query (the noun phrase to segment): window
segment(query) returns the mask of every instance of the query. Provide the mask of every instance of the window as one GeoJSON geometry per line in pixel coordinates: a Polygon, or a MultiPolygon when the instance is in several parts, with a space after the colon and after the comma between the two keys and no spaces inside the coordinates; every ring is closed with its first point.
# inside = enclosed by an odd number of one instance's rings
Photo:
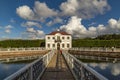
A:
{"type": "Polygon", "coordinates": [[[70,37],[67,37],[67,39],[70,39],[70,37]]]}
{"type": "Polygon", "coordinates": [[[54,39],[55,39],[55,37],[51,37],[54,39]]]}
{"type": "Polygon", "coordinates": [[[60,40],[60,36],[57,36],[57,40],[60,40]]]}
{"type": "Polygon", "coordinates": [[[64,37],[61,38],[64,39],[64,37]]]}
{"type": "Polygon", "coordinates": [[[47,44],[48,48],[50,48],[50,44],[47,44]]]}
{"type": "Polygon", "coordinates": [[[55,47],[55,44],[53,44],[53,47],[55,47]]]}
{"type": "Polygon", "coordinates": [[[71,47],[69,46],[71,45],[67,44],[67,48],[71,47]]]}
{"type": "Polygon", "coordinates": [[[62,44],[63,49],[64,48],[64,44],[62,44]]]}
{"type": "Polygon", "coordinates": [[[50,39],[50,37],[47,38],[50,39]]]}

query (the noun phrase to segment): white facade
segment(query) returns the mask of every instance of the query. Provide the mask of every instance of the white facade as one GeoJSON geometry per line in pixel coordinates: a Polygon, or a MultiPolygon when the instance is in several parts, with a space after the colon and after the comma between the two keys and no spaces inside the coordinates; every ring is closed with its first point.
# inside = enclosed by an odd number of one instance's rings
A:
{"type": "Polygon", "coordinates": [[[64,34],[60,31],[55,31],[57,32],[53,32],[53,34],[49,34],[45,36],[46,44],[45,43],[46,49],[67,49],[72,48],[72,38],[70,34],[64,33],[64,34]]]}

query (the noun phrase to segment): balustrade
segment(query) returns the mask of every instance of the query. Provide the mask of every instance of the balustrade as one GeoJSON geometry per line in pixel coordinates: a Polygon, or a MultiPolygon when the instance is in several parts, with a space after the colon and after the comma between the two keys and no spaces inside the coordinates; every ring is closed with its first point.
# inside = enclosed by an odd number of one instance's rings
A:
{"type": "Polygon", "coordinates": [[[64,53],[63,54],[65,58],[65,60],[66,60],[68,65],[76,80],[109,80],[103,76],[102,75],[98,73],[94,70],[85,64],[80,61],[76,58],[70,54],[66,52],[64,53]]]}
{"type": "Polygon", "coordinates": [[[33,47],[29,48],[0,48],[0,51],[30,51],[33,50],[31,51],[36,50],[45,50],[45,48],[43,47],[33,47]]]}
{"type": "Polygon", "coordinates": [[[15,73],[3,80],[39,80],[44,71],[46,67],[50,61],[54,54],[54,51],[50,51],[50,52],[39,59],[28,65],[24,67],[15,73]]]}

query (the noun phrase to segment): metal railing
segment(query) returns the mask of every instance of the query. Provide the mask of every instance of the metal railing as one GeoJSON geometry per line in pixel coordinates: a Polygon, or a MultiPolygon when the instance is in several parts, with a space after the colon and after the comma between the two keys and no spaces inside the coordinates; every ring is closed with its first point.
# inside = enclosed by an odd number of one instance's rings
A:
{"type": "Polygon", "coordinates": [[[80,61],[72,55],[66,52],[64,53],[63,51],[63,54],[65,58],[65,60],[66,60],[69,67],[72,73],[76,80],[109,80],[103,76],[88,66],[80,61]]]}
{"type": "Polygon", "coordinates": [[[0,48],[0,52],[5,51],[9,52],[10,51],[32,51],[41,50],[45,50],[45,48],[43,47],[31,47],[29,48],[0,48]]]}
{"type": "Polygon", "coordinates": [[[47,66],[54,54],[54,51],[50,51],[50,52],[39,59],[28,65],[24,67],[15,73],[8,77],[3,80],[39,80],[41,76],[45,70],[47,66]]]}

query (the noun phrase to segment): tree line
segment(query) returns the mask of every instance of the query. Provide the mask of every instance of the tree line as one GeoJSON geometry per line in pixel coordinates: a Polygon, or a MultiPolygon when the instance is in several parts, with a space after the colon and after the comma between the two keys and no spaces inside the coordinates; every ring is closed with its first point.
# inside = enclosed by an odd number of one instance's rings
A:
{"type": "Polygon", "coordinates": [[[17,47],[15,48],[24,47],[44,47],[45,45],[45,40],[3,40],[1,41],[0,42],[0,47],[3,48],[12,48],[17,47]]]}
{"type": "Polygon", "coordinates": [[[93,39],[95,40],[89,39],[76,39],[72,41],[72,46],[75,47],[120,47],[120,40],[101,40],[93,39]]]}
{"type": "MultiPolygon", "coordinates": [[[[72,46],[75,47],[120,47],[120,34],[108,34],[106,35],[101,35],[95,38],[91,38],[79,39],[73,39],[72,42],[72,46]]],[[[24,40],[20,39],[18,40],[14,40],[10,39],[12,40],[4,40],[0,41],[0,47],[3,48],[12,48],[17,47],[15,48],[24,47],[45,47],[45,40],[44,39],[42,40],[37,39],[39,40],[24,40]]]]}

